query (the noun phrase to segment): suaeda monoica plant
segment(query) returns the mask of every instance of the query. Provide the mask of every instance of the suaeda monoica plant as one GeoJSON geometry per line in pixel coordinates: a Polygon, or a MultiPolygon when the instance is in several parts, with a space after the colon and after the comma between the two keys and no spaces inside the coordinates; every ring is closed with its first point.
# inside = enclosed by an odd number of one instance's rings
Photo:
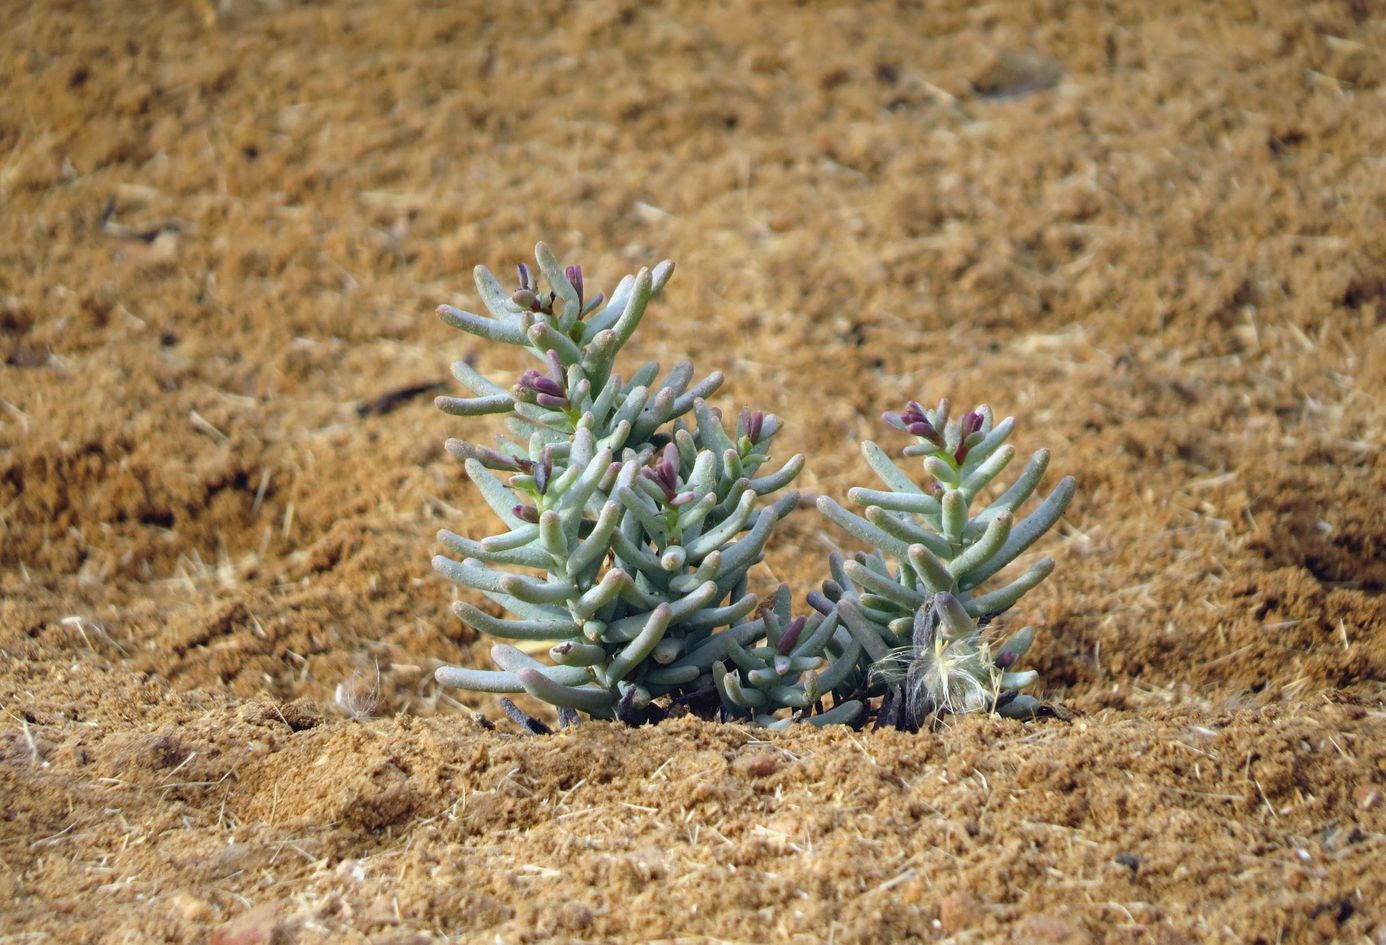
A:
{"type": "Polygon", "coordinates": [[[987,625],[1053,572],[1054,560],[1044,556],[1006,585],[984,592],[981,586],[1018,557],[1057,522],[1074,496],[1075,480],[1065,477],[1033,511],[1017,521],[1016,512],[1039,486],[1051,457],[1047,450],[1037,451],[1011,487],[973,514],[979,498],[1015,457],[1015,448],[1006,442],[1015,424],[1012,417],[998,422],[985,404],[949,422],[950,404],[944,399],[932,412],[911,401],[904,411],[883,414],[886,423],[916,438],[903,452],[906,457],[921,457],[926,484],[921,486],[872,441],[861,445],[864,457],[886,489],[850,489],[848,499],[865,510],[857,516],[825,495],[816,504],[825,516],[875,550],[844,560],[840,553],[830,556],[831,578],[808,601],[821,613],[836,613],[860,649],[866,680],[856,679],[868,696],[879,696],[878,722],[912,730],[940,712],[963,713],[987,709],[1019,718],[1036,712],[1037,700],[1018,691],[1037,679],[1036,672],[1013,669],[1034,642],[1034,628],[1024,626],[996,650],[982,633],[987,625]]]}
{"type": "Polygon", "coordinates": [[[1056,522],[1074,491],[1067,479],[1031,515],[1013,525],[1013,514],[1042,477],[1049,455],[1041,450],[1015,485],[973,517],[970,505],[1011,459],[1010,418],[997,424],[985,406],[949,424],[947,402],[930,414],[915,404],[886,420],[918,438],[905,455],[920,456],[931,484],[920,488],[872,443],[863,449],[890,491],[853,490],[849,498],[867,507],[863,518],[822,497],[819,510],[875,550],[829,561],[832,577],[809,598],[809,613],[794,616],[789,588],[782,585],[765,599],[750,587],[749,570],[761,560],[776,524],[800,505],[799,493],[787,489],[805,465],[799,454],[772,468],[771,447],[782,423],[775,416],[743,409],[733,426],[707,400],[725,381],[715,372],[695,382],[692,363],[681,361],[664,374],[654,361],[622,375],[615,361],[674,272],[670,261],[622,279],[610,297],[588,296],[581,267],[563,265],[542,242],[536,249],[537,270],[521,263],[512,290],[479,265],[474,273],[485,316],[443,305],[438,312],[447,324],[489,341],[521,349],[538,363],[507,386],[487,378],[464,360],[452,372],[473,396],[437,398],[442,411],[459,416],[501,415],[505,431],[492,447],[453,438],[446,443],[504,529],[479,539],[444,530],[434,570],[499,606],[499,615],[469,595],[453,604],[456,615],[475,630],[501,640],[490,649],[495,671],[447,665],[435,673],[440,684],[491,693],[525,693],[556,708],[565,725],[581,713],[633,723],[658,719],[678,704],[700,714],[779,728],[796,720],[918,727],[929,715],[990,709],[1018,716],[1034,711],[1035,701],[1016,692],[1035,677],[1012,669],[1034,635],[1027,627],[994,652],[982,633],[987,623],[1053,570],[1048,558],[996,592],[976,590],[1056,522]]]}

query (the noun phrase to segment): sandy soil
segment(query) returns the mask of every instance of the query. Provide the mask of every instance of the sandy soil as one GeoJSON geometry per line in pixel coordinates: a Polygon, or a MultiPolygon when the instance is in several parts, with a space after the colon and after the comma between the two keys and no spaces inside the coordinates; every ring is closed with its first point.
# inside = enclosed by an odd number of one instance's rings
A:
{"type": "MultiPolygon", "coordinates": [[[[1375,3],[721,4],[292,4],[0,5],[0,942],[12,942],[892,942],[1386,942],[1386,457],[1386,21],[1375,3]],[[1079,499],[1046,548],[1060,568],[1010,619],[1043,627],[1033,662],[1071,717],[1025,724],[970,717],[936,733],[762,732],[683,720],[635,731],[594,723],[544,739],[482,729],[471,713],[494,705],[433,689],[440,661],[484,661],[485,646],[448,614],[453,589],[427,568],[437,527],[482,534],[490,525],[441,441],[461,428],[422,397],[380,404],[389,391],[446,380],[449,361],[469,355],[496,373],[513,366],[432,317],[441,301],[471,307],[470,266],[510,267],[542,237],[583,266],[594,289],[668,255],[680,268],[634,353],[729,372],[723,405],[753,404],[785,417],[785,448],[811,456],[802,487],[837,496],[870,477],[855,448],[906,397],[985,401],[1020,419],[1017,448],[1055,447],[1054,471],[1079,477],[1079,499]]],[[[759,577],[806,592],[821,577],[830,529],[806,511],[788,522],[759,577]]]]}

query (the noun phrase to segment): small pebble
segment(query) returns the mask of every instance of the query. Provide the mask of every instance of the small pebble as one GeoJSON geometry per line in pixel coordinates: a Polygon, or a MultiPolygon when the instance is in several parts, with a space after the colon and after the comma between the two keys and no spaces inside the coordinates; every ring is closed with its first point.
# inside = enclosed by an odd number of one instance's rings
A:
{"type": "Polygon", "coordinates": [[[1011,929],[1011,941],[1028,945],[1088,945],[1093,941],[1092,936],[1080,926],[1065,918],[1055,915],[1040,915],[1028,916],[1011,929]]]}
{"type": "Polygon", "coordinates": [[[273,904],[267,903],[255,907],[237,917],[212,933],[210,940],[211,945],[269,945],[280,931],[282,925],[276,921],[273,904]]]}
{"type": "Polygon", "coordinates": [[[174,912],[189,923],[202,924],[209,920],[214,914],[212,907],[205,901],[185,892],[173,895],[169,900],[169,905],[174,912]]]}
{"type": "Polygon", "coordinates": [[[559,914],[559,921],[564,928],[571,931],[582,931],[587,929],[591,926],[594,916],[592,911],[586,904],[575,902],[570,902],[561,907],[559,914]]]}
{"type": "Polygon", "coordinates": [[[952,892],[939,901],[939,920],[942,930],[947,934],[956,934],[977,924],[981,916],[979,905],[967,892],[952,892]]]}
{"type": "Polygon", "coordinates": [[[739,772],[754,778],[766,777],[776,772],[780,764],[780,759],[776,754],[761,751],[743,755],[737,758],[734,764],[735,769],[739,772]]]}

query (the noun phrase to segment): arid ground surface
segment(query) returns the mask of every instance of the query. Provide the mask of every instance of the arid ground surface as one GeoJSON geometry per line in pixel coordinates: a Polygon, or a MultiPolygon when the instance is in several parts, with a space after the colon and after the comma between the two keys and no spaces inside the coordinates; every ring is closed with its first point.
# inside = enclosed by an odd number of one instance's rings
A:
{"type": "MultiPolygon", "coordinates": [[[[1386,457],[1386,11],[1375,2],[654,5],[626,0],[535,4],[7,3],[0,11],[0,943],[829,942],[1386,942],[1386,457]],[[493,525],[441,442],[467,426],[398,389],[447,382],[449,362],[467,356],[497,376],[517,366],[432,316],[442,301],[474,309],[473,264],[506,272],[542,238],[583,267],[594,290],[668,255],[680,268],[629,354],[728,372],[718,404],[771,409],[784,418],[783,450],[810,456],[801,488],[838,497],[870,479],[857,442],[903,443],[875,418],[908,398],[989,404],[1018,418],[1018,449],[1054,448],[1051,476],[1076,475],[1081,490],[1064,524],[1041,544],[1059,570],[1003,621],[1042,628],[1030,661],[1067,717],[1027,723],[970,717],[925,734],[798,729],[779,735],[685,719],[638,730],[597,723],[538,739],[474,721],[493,701],[435,689],[430,671],[445,660],[485,665],[487,645],[448,613],[455,590],[427,567],[438,527],[483,536],[493,525]]],[[[838,533],[808,510],[787,521],[757,580],[812,590],[838,533]]]]}

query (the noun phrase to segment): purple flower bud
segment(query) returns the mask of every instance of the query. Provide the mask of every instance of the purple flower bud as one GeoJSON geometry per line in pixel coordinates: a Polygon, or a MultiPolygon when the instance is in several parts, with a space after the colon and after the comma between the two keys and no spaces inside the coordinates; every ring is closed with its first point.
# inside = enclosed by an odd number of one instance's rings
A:
{"type": "Polygon", "coordinates": [[[973,434],[979,431],[983,423],[983,415],[976,411],[969,411],[960,419],[960,431],[959,444],[954,458],[957,463],[961,464],[964,460],[969,449],[968,438],[973,434]]]}
{"type": "Polygon", "coordinates": [[[749,417],[747,425],[747,437],[753,446],[760,442],[765,416],[763,412],[759,411],[753,411],[749,417]]]}
{"type": "Polygon", "coordinates": [[[660,459],[651,467],[647,467],[641,470],[643,476],[656,484],[664,494],[666,502],[673,503],[678,496],[678,484],[677,463],[679,456],[677,447],[670,443],[665,449],[660,459]]]}
{"type": "Polygon", "coordinates": [[[995,659],[995,666],[1003,670],[1009,668],[1017,663],[1019,658],[1015,652],[1003,651],[995,659]]]}
{"type": "Polygon", "coordinates": [[[584,287],[582,270],[580,265],[569,266],[565,270],[565,275],[576,291],[578,298],[578,307],[580,313],[583,306],[584,287]]]}
{"type": "Polygon", "coordinates": [[[562,399],[566,393],[563,387],[551,378],[533,369],[524,372],[519,379],[518,383],[520,387],[533,393],[562,399]]]}
{"type": "Polygon", "coordinates": [[[777,649],[781,655],[788,655],[796,644],[806,624],[807,617],[799,616],[793,621],[780,638],[777,649]]]}
{"type": "Polygon", "coordinates": [[[555,396],[545,393],[538,393],[535,398],[536,403],[540,406],[552,410],[563,410],[569,406],[569,402],[566,397],[555,396]]]}
{"type": "Polygon", "coordinates": [[[646,467],[641,470],[641,475],[645,478],[656,484],[664,494],[666,501],[672,500],[675,494],[667,486],[663,480],[657,468],[646,467]]]}
{"type": "Polygon", "coordinates": [[[521,289],[529,290],[534,287],[532,282],[529,267],[522,262],[517,265],[517,270],[519,285],[521,289]]]}
{"type": "Polygon", "coordinates": [[[671,500],[676,493],[677,481],[677,470],[666,460],[662,460],[657,467],[657,474],[660,482],[669,496],[671,500]]]}
{"type": "Polygon", "coordinates": [[[925,420],[910,423],[906,429],[911,434],[920,437],[939,447],[943,447],[945,443],[944,439],[932,424],[925,420]]]}
{"type": "Polygon", "coordinates": [[[918,402],[909,401],[903,411],[882,414],[882,420],[888,425],[923,439],[940,448],[944,447],[944,438],[929,420],[923,408],[918,402]]]}
{"type": "Polygon", "coordinates": [[[977,411],[970,411],[961,418],[961,430],[964,439],[981,429],[984,419],[983,414],[977,411]]]}
{"type": "Polygon", "coordinates": [[[539,520],[539,512],[534,506],[518,504],[512,508],[512,514],[522,521],[533,524],[537,524],[539,520]]]}

